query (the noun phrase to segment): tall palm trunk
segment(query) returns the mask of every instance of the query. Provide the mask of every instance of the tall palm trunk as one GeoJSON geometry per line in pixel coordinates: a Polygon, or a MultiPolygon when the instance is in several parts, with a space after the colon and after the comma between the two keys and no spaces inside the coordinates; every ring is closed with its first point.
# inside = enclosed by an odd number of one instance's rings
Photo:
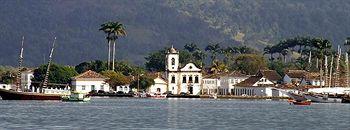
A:
{"type": "Polygon", "coordinates": [[[111,40],[108,40],[108,57],[107,66],[108,64],[107,69],[110,70],[110,66],[111,52],[111,47],[110,43],[111,45],[111,40]]]}
{"type": "Polygon", "coordinates": [[[114,40],[113,45],[113,54],[112,65],[112,69],[114,72],[115,64],[115,50],[116,40],[114,40]]]}

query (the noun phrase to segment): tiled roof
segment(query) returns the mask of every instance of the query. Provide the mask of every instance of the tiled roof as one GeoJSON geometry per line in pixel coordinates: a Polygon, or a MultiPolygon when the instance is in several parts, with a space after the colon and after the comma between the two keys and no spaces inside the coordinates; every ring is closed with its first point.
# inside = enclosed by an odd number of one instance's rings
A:
{"type": "Polygon", "coordinates": [[[252,76],[247,79],[235,85],[235,86],[246,87],[251,87],[252,86],[262,78],[262,76],[252,76]]]}
{"type": "Polygon", "coordinates": [[[286,76],[287,75],[291,78],[300,78],[298,79],[305,77],[305,75],[308,73],[304,70],[289,70],[286,72],[286,76]]]}
{"type": "Polygon", "coordinates": [[[259,70],[258,74],[256,75],[258,76],[262,76],[273,82],[281,80],[283,78],[274,70],[259,70]]]}
{"type": "Polygon", "coordinates": [[[212,74],[208,74],[203,77],[206,78],[217,78],[218,79],[223,76],[234,77],[248,77],[248,76],[243,74],[238,71],[234,71],[230,72],[222,73],[212,74]]]}
{"type": "Polygon", "coordinates": [[[73,79],[92,79],[97,78],[102,79],[106,79],[108,78],[96,72],[89,70],[77,76],[73,77],[73,79]]]}

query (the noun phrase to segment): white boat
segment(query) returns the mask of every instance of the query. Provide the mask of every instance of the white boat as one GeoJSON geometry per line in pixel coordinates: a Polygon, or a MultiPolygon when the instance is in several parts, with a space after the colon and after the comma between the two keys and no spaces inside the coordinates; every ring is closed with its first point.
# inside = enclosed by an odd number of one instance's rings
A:
{"type": "Polygon", "coordinates": [[[317,94],[305,93],[304,96],[306,99],[313,101],[311,102],[326,103],[341,103],[342,99],[340,98],[329,98],[328,95],[321,95],[317,94]]]}
{"type": "Polygon", "coordinates": [[[213,94],[208,97],[210,98],[217,99],[217,94],[213,94]]]}
{"type": "Polygon", "coordinates": [[[62,97],[62,101],[72,101],[83,102],[90,101],[91,98],[90,97],[87,93],[77,92],[70,92],[72,93],[68,96],[64,96],[62,97]]]}
{"type": "Polygon", "coordinates": [[[163,99],[167,98],[167,94],[153,93],[148,95],[152,98],[160,99],[163,99]]]}

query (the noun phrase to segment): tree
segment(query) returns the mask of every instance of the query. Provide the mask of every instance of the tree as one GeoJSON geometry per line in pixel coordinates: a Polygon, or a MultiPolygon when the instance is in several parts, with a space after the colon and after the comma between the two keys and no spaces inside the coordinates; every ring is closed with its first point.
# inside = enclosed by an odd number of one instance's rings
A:
{"type": "MultiPolygon", "coordinates": [[[[65,84],[70,83],[72,77],[76,76],[78,74],[75,70],[74,67],[66,66],[55,64],[53,63],[50,67],[48,80],[50,83],[54,83],[65,84]]],[[[47,64],[43,65],[42,65],[38,68],[34,70],[34,76],[33,81],[36,82],[43,82],[46,73],[47,65],[47,64]]]]}
{"type": "Polygon", "coordinates": [[[165,56],[166,51],[165,50],[167,49],[162,49],[164,50],[160,50],[155,52],[150,53],[146,58],[145,56],[146,61],[145,65],[147,70],[150,71],[165,71],[165,60],[166,54],[165,56]]]}
{"type": "Polygon", "coordinates": [[[212,66],[210,68],[210,72],[214,74],[221,73],[223,73],[228,72],[228,68],[225,63],[218,61],[213,61],[212,66]]]}
{"type": "MultiPolygon", "coordinates": [[[[112,61],[112,70],[114,70],[115,58],[115,51],[116,41],[119,37],[126,36],[126,31],[124,25],[119,22],[108,22],[103,24],[102,23],[100,30],[104,31],[107,35],[106,39],[107,39],[109,46],[109,52],[108,56],[109,56],[108,62],[109,64],[110,62],[110,43],[113,42],[112,61]]],[[[110,67],[108,63],[108,67],[108,68],[110,67]]]]}
{"type": "Polygon", "coordinates": [[[140,76],[139,79],[140,80],[135,80],[131,82],[130,87],[133,88],[138,88],[138,83],[139,85],[139,86],[141,90],[145,90],[149,88],[150,86],[155,84],[154,80],[152,79],[154,78],[144,76],[140,76]]]}
{"type": "Polygon", "coordinates": [[[107,64],[104,62],[99,60],[95,60],[95,61],[84,62],[79,64],[76,66],[75,65],[75,69],[78,73],[82,73],[89,70],[92,70],[99,73],[100,72],[107,70],[108,70],[107,68],[107,64]]]}
{"type": "Polygon", "coordinates": [[[101,74],[109,78],[107,81],[108,84],[113,88],[114,88],[115,91],[116,89],[116,87],[122,85],[130,84],[131,81],[124,75],[122,73],[108,70],[106,71],[102,71],[101,74]]]}
{"type": "Polygon", "coordinates": [[[212,44],[208,45],[205,49],[205,51],[209,51],[207,52],[211,53],[211,59],[212,61],[216,60],[217,53],[218,54],[219,54],[221,50],[220,47],[221,46],[217,43],[218,44],[212,44]]]}
{"type": "Polygon", "coordinates": [[[347,37],[345,41],[344,46],[348,47],[347,48],[346,51],[348,54],[350,50],[349,50],[348,46],[350,46],[350,37],[347,37]]]}
{"type": "Polygon", "coordinates": [[[110,57],[111,53],[111,48],[112,34],[113,22],[107,22],[105,23],[101,25],[100,24],[101,28],[99,30],[104,32],[107,36],[106,37],[108,45],[108,58],[107,62],[108,66],[107,68],[109,71],[110,67],[110,63],[111,55],[110,57]]]}
{"type": "Polygon", "coordinates": [[[259,69],[263,69],[267,67],[267,64],[263,56],[255,54],[239,54],[241,55],[237,55],[234,60],[234,64],[231,67],[235,70],[241,71],[242,73],[252,75],[257,73],[259,69]]]}

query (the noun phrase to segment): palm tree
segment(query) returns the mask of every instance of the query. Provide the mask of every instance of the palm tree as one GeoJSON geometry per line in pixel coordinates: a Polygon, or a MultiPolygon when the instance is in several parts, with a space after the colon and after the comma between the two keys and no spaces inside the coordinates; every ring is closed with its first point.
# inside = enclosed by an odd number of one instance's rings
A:
{"type": "Polygon", "coordinates": [[[112,34],[113,38],[112,36],[113,46],[113,53],[112,66],[112,70],[114,70],[115,58],[115,52],[116,40],[120,37],[128,35],[126,33],[125,26],[119,22],[114,22],[112,25],[112,29],[111,31],[113,35],[112,34]]]}
{"type": "Polygon", "coordinates": [[[283,54],[284,63],[286,63],[286,55],[288,55],[289,50],[287,49],[283,49],[281,52],[282,56],[283,54]]]}
{"type": "MultiPolygon", "coordinates": [[[[347,37],[345,41],[344,46],[345,46],[350,46],[350,37],[347,37]]],[[[346,49],[347,53],[349,53],[349,51],[348,47],[346,49]]]]}
{"type": "Polygon", "coordinates": [[[187,44],[184,46],[185,50],[186,50],[191,53],[196,52],[194,51],[200,50],[196,44],[192,43],[188,44],[187,44]]]}
{"type": "Polygon", "coordinates": [[[271,46],[266,46],[264,49],[264,54],[270,54],[270,58],[271,62],[273,59],[273,55],[274,51],[273,53],[273,47],[271,46]]]}
{"type": "Polygon", "coordinates": [[[112,28],[113,22],[107,22],[105,23],[101,25],[100,24],[101,28],[99,30],[104,32],[107,36],[106,37],[108,45],[108,59],[107,64],[108,66],[107,68],[109,71],[110,67],[110,61],[111,57],[110,59],[111,54],[110,56],[111,52],[111,48],[110,44],[111,46],[112,36],[112,28]]]}
{"type": "Polygon", "coordinates": [[[205,51],[209,51],[211,53],[211,57],[212,61],[216,60],[216,56],[219,52],[220,54],[221,48],[220,50],[220,45],[218,44],[212,44],[208,45],[205,49],[205,51]]]}

